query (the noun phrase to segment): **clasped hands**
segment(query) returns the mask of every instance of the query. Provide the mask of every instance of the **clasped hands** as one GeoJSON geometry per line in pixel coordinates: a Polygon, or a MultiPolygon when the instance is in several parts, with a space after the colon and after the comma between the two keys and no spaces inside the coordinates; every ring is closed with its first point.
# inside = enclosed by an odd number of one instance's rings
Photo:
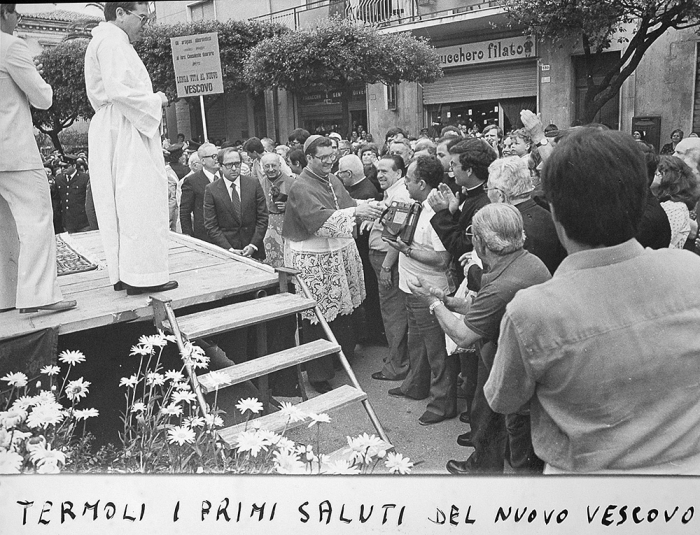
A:
{"type": "Polygon", "coordinates": [[[446,292],[438,288],[430,287],[427,281],[421,277],[413,277],[407,279],[407,284],[412,294],[420,299],[427,304],[431,304],[437,301],[441,301],[447,306],[448,302],[451,298],[448,297],[446,292]]]}

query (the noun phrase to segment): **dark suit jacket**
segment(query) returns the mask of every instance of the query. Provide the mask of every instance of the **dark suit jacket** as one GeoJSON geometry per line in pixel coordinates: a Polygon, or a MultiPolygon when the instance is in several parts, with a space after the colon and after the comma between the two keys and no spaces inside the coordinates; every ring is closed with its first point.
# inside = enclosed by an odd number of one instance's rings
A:
{"type": "Polygon", "coordinates": [[[87,217],[85,208],[86,202],[86,192],[89,181],[89,175],[85,173],[76,172],[75,176],[69,182],[67,175],[63,173],[56,176],[55,180],[60,206],[62,217],[62,225],[65,231],[72,233],[80,231],[89,230],[90,224],[87,217]]]}
{"type": "Polygon", "coordinates": [[[205,187],[210,184],[209,180],[202,169],[201,170],[183,179],[181,190],[182,192],[180,203],[180,219],[183,234],[186,234],[207,242],[211,241],[204,226],[204,216],[203,212],[205,187]],[[194,223],[193,221],[192,214],[194,214],[194,223]]]}
{"type": "Polygon", "coordinates": [[[206,186],[204,197],[204,225],[207,231],[211,242],[223,248],[242,249],[249,244],[256,246],[258,250],[252,257],[259,259],[265,259],[263,240],[267,230],[268,222],[268,211],[265,196],[262,188],[258,181],[250,177],[240,176],[241,218],[239,219],[234,213],[232,202],[224,180],[218,179],[206,186]]]}

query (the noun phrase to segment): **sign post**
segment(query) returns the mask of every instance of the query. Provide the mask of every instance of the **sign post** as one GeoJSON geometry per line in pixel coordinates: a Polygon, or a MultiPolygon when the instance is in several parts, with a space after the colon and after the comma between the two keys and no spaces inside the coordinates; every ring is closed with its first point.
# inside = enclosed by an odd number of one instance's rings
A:
{"type": "Polygon", "coordinates": [[[177,89],[178,98],[199,96],[204,134],[204,141],[208,141],[207,127],[203,95],[219,94],[224,92],[218,40],[218,32],[176,37],[171,38],[172,55],[177,89]]]}

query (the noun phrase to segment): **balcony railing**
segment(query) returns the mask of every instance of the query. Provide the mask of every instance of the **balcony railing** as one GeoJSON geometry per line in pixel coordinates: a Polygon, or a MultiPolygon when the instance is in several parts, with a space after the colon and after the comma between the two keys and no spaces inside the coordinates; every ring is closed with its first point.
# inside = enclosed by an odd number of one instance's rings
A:
{"type": "Polygon", "coordinates": [[[500,6],[501,0],[320,0],[301,6],[287,9],[257,17],[251,20],[260,20],[278,23],[295,30],[312,27],[316,22],[333,16],[358,20],[381,27],[393,26],[427,20],[441,18],[462,13],[477,12],[481,10],[500,6]]]}

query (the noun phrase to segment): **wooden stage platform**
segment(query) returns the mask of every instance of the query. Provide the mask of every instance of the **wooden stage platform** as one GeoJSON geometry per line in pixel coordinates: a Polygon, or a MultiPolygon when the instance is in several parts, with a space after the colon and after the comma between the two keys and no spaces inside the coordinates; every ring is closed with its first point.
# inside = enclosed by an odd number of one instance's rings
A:
{"type": "MultiPolygon", "coordinates": [[[[74,249],[99,266],[97,270],[60,276],[58,279],[65,299],[75,299],[79,303],[75,309],[63,312],[40,312],[32,314],[21,314],[16,310],[0,313],[0,341],[26,334],[42,329],[58,327],[60,335],[117,323],[139,320],[149,320],[153,315],[149,295],[127,296],[125,291],[115,292],[109,281],[101,239],[98,231],[69,235],[66,240],[74,249]]],[[[170,232],[169,265],[171,278],[179,283],[179,288],[158,295],[171,299],[173,308],[177,309],[202,304],[278,285],[278,276],[271,267],[233,254],[218,247],[184,235],[170,232]]]]}

